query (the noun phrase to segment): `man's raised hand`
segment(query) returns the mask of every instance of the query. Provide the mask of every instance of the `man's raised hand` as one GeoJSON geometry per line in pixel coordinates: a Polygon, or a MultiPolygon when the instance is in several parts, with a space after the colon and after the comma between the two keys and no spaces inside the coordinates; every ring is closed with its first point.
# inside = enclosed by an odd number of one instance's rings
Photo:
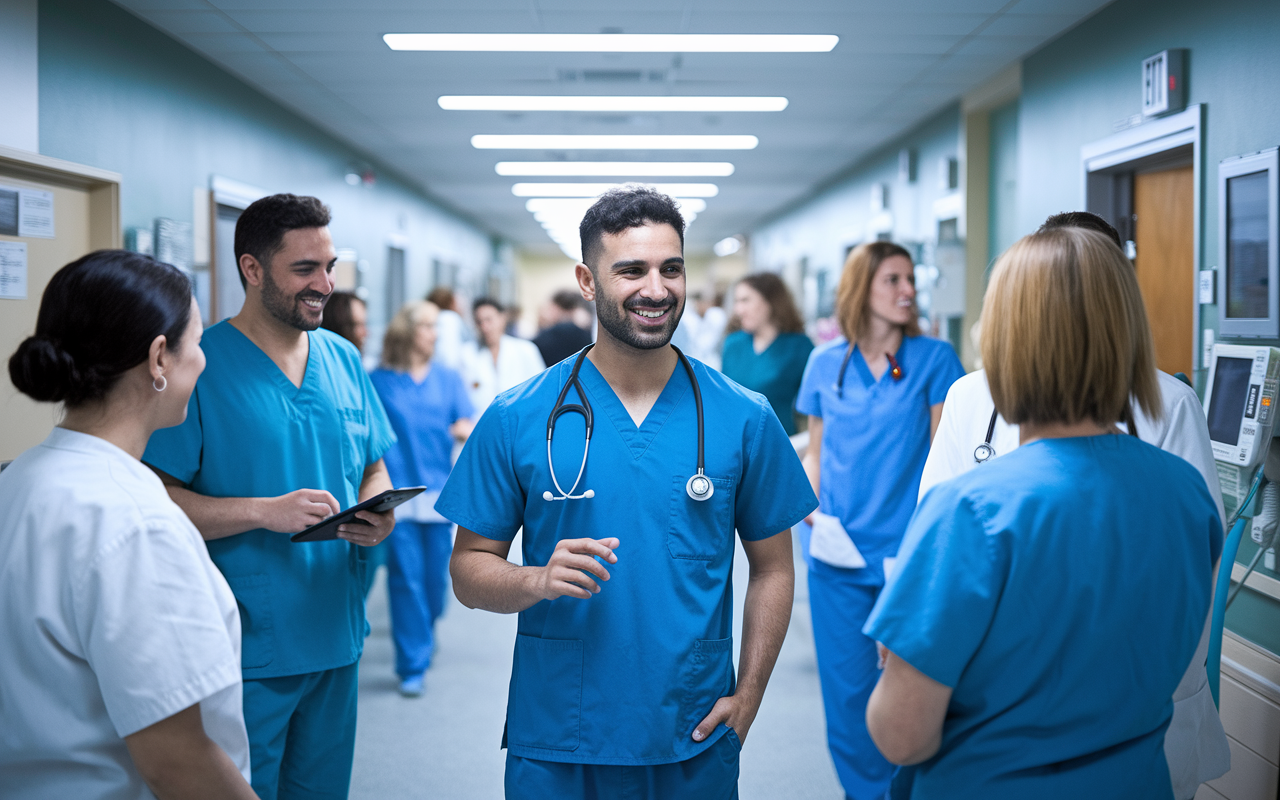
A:
{"type": "Polygon", "coordinates": [[[614,550],[621,544],[617,538],[591,539],[559,540],[541,575],[541,597],[549,600],[564,596],[586,599],[599,592],[601,587],[597,581],[608,581],[611,575],[595,557],[598,557],[611,564],[618,562],[614,550]]]}

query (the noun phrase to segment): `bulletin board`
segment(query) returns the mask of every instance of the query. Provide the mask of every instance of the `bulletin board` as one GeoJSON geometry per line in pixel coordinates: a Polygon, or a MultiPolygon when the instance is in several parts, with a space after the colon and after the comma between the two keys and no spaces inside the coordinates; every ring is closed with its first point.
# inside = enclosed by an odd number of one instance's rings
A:
{"type": "Polygon", "coordinates": [[[34,332],[41,297],[52,275],[64,265],[96,249],[119,248],[122,244],[119,192],[120,174],[0,146],[0,275],[0,355],[4,356],[0,379],[0,462],[9,461],[44,439],[58,420],[59,410],[54,404],[36,403],[18,392],[9,378],[8,360],[22,341],[34,332]],[[20,199],[28,200],[26,225],[19,227],[12,226],[12,204],[20,199]]]}

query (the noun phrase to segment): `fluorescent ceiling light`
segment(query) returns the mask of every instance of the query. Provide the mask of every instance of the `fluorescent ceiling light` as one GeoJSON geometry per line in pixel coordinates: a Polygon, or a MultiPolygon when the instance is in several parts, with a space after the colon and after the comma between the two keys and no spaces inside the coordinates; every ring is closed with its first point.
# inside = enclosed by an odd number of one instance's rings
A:
{"type": "Polygon", "coordinates": [[[716,255],[720,257],[724,257],[734,254],[740,250],[742,243],[737,237],[728,237],[719,241],[713,246],[713,250],[716,255]]]}
{"type": "Polygon", "coordinates": [[[510,135],[474,135],[471,140],[472,146],[478,149],[617,150],[654,150],[661,149],[684,150],[712,150],[719,149],[748,150],[758,147],[758,137],[751,135],[605,135],[561,134],[546,135],[530,134],[514,134],[510,135]]]}
{"type": "MultiPolygon", "coordinates": [[[[576,212],[579,219],[596,202],[595,198],[547,198],[533,198],[526,201],[526,209],[531,213],[547,212],[549,216],[557,214],[571,214],[576,212]]],[[[678,197],[674,199],[683,212],[698,214],[706,209],[706,201],[698,198],[682,198],[678,197]]]]}
{"type": "Polygon", "coordinates": [[[553,111],[606,113],[611,112],[780,112],[788,106],[786,97],[761,97],[623,96],[440,96],[437,102],[442,109],[472,111],[553,111]]]}
{"type": "Polygon", "coordinates": [[[392,50],[494,52],[650,52],[673,53],[714,52],[726,53],[805,52],[830,52],[839,41],[839,36],[814,34],[596,34],[447,33],[388,33],[382,38],[392,50]]]}
{"type": "MultiPolygon", "coordinates": [[[[585,197],[594,198],[612,189],[627,185],[619,183],[515,183],[512,188],[512,193],[518,197],[585,197]]],[[[649,184],[656,190],[664,194],[675,197],[715,197],[718,193],[718,188],[715,184],[705,183],[675,183],[671,184],[649,184]]]]}
{"type": "Polygon", "coordinates": [[[495,167],[497,174],[505,176],[550,177],[598,177],[602,176],[639,177],[724,177],[734,174],[734,164],[727,162],[498,162],[495,167]]]}

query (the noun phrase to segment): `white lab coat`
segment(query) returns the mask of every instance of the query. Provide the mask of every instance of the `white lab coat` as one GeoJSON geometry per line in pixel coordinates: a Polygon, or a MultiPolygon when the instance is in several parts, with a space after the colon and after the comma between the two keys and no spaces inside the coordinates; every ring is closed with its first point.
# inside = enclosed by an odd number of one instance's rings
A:
{"type": "MultiPolygon", "coordinates": [[[[1176,800],[1192,799],[1201,783],[1224,775],[1231,766],[1228,745],[1207,681],[1205,666],[1208,647],[1209,619],[1193,659],[1174,695],[1174,715],[1166,733],[1165,750],[1176,800]]],[[[975,448],[984,441],[994,406],[984,372],[979,370],[956,381],[947,394],[941,419],[921,477],[920,497],[937,484],[980,466],[974,459],[975,448]]],[[[1225,520],[1223,501],[1203,410],[1195,391],[1173,376],[1158,372],[1164,412],[1162,420],[1152,421],[1134,405],[1135,427],[1140,439],[1187,460],[1202,474],[1221,516],[1225,520]]],[[[990,442],[997,456],[1008,454],[1019,445],[1019,429],[998,417],[990,442]]]]}
{"type": "Polygon", "coordinates": [[[530,341],[503,334],[500,341],[498,358],[496,365],[490,349],[480,344],[468,347],[464,373],[473,407],[478,418],[498,394],[518,385],[542,372],[546,366],[537,347],[530,341]]]}
{"type": "Polygon", "coordinates": [[[156,474],[120,449],[94,436],[56,428],[43,443],[24,453],[0,475],[0,707],[4,717],[0,730],[0,793],[15,797],[153,799],[122,739],[199,702],[206,734],[225,751],[247,781],[250,777],[249,746],[243,717],[240,660],[240,621],[235,599],[195,527],[169,497],[156,474]]]}

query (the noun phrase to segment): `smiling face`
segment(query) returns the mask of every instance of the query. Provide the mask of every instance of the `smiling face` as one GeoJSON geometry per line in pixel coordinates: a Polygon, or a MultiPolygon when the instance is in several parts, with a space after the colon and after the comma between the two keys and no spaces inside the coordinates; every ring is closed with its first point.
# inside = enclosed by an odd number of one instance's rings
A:
{"type": "Polygon", "coordinates": [[[680,237],[674,228],[664,223],[628,228],[616,234],[603,234],[598,262],[593,267],[594,298],[601,331],[624,345],[641,350],[655,349],[668,345],[683,312],[685,297],[685,270],[680,237]]]}
{"type": "Polygon", "coordinates": [[[882,260],[873,277],[868,298],[868,310],[871,317],[879,318],[892,325],[900,326],[909,324],[916,317],[915,296],[916,296],[914,270],[910,260],[899,255],[894,255],[882,260]]]}
{"type": "Polygon", "coordinates": [[[320,326],[324,306],[334,287],[332,272],[336,257],[336,253],[328,227],[295,229],[284,233],[281,247],[262,271],[262,305],[276,320],[302,331],[312,331],[320,326]]]}
{"type": "Polygon", "coordinates": [[[768,302],[760,292],[745,282],[741,282],[734,288],[733,307],[733,313],[738,318],[742,331],[753,335],[772,320],[772,310],[768,302]]]}

